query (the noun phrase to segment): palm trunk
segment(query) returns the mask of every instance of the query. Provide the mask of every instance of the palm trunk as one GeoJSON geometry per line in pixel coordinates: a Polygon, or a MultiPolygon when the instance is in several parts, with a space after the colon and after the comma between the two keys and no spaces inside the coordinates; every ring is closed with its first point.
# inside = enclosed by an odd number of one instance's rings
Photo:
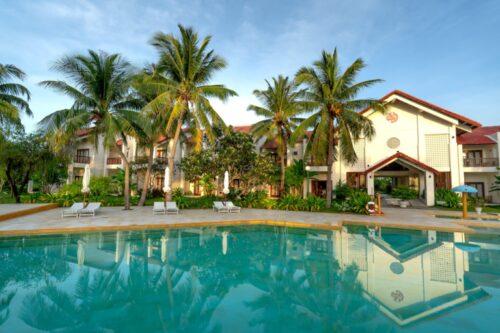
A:
{"type": "MultiPolygon", "coordinates": [[[[174,170],[174,163],[177,145],[180,135],[185,111],[186,110],[182,111],[177,121],[178,121],[171,148],[169,151],[168,157],[168,161],[170,180],[173,184],[174,170]]],[[[168,192],[170,193],[167,193],[166,198],[168,201],[172,200],[172,191],[168,192]]]]}
{"type": "Polygon", "coordinates": [[[285,193],[285,177],[287,153],[287,138],[284,136],[282,140],[283,145],[281,150],[281,165],[280,184],[279,191],[280,197],[283,197],[285,193]]]}
{"type": "Polygon", "coordinates": [[[148,188],[149,188],[149,184],[151,175],[151,171],[153,162],[154,155],[153,157],[153,145],[148,148],[149,155],[148,156],[148,162],[145,177],[143,183],[141,197],[138,203],[138,206],[143,206],[146,200],[148,188]]]}
{"type": "Polygon", "coordinates": [[[127,158],[123,152],[121,148],[121,146],[117,146],[119,154],[123,160],[124,166],[125,177],[124,178],[124,210],[130,210],[130,167],[129,162],[127,158]]]}
{"type": "Polygon", "coordinates": [[[334,151],[334,125],[333,120],[331,116],[329,116],[328,132],[327,135],[328,141],[327,164],[327,177],[326,192],[327,190],[326,197],[326,207],[329,208],[331,207],[332,199],[332,189],[333,191],[332,176],[333,159],[334,151]]]}

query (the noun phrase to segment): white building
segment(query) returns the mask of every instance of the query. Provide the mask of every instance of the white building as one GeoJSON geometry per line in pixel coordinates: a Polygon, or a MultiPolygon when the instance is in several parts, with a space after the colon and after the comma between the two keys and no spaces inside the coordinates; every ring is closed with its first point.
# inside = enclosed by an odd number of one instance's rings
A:
{"type": "MultiPolygon", "coordinates": [[[[334,162],[332,178],[335,185],[340,181],[357,188],[366,188],[369,194],[375,194],[375,180],[379,177],[390,179],[394,187],[404,185],[417,189],[424,204],[433,206],[435,201],[434,194],[436,188],[449,188],[465,183],[477,188],[480,196],[485,197],[489,202],[500,203],[500,192],[489,192],[498,172],[500,156],[500,126],[483,127],[477,122],[401,91],[395,90],[380,99],[387,104],[387,112],[383,114],[374,112],[370,108],[361,112],[372,120],[377,134],[372,140],[362,139],[355,144],[358,160],[354,165],[349,165],[341,160],[334,162]]],[[[70,181],[83,175],[83,169],[86,163],[91,163],[95,175],[110,175],[123,165],[117,151],[98,148],[88,140],[88,132],[83,132],[79,139],[73,163],[69,167],[70,181]]],[[[304,194],[325,195],[327,166],[309,165],[308,170],[317,172],[315,176],[304,184],[304,194]]],[[[199,185],[185,182],[181,171],[176,167],[173,185],[195,195],[202,194],[199,185]]],[[[287,161],[289,165],[294,160],[304,158],[307,139],[288,149],[287,161]]],[[[165,163],[169,144],[164,140],[159,142],[154,152],[155,161],[165,163]]],[[[256,141],[255,149],[260,152],[266,151],[276,154],[276,142],[261,139],[256,141]]],[[[178,144],[175,161],[179,162],[191,148],[188,135],[178,144]]],[[[125,153],[134,161],[145,155],[132,138],[125,153]]],[[[152,180],[153,187],[162,188],[162,173],[157,173],[152,180]]],[[[234,130],[249,133],[252,126],[236,126],[234,130]]],[[[270,186],[270,195],[277,194],[276,186],[270,186]]]]}

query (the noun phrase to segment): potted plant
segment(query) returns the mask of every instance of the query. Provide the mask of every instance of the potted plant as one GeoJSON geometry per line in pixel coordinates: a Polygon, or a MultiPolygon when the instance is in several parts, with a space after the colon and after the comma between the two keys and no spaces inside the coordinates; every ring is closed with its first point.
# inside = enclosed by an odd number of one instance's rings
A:
{"type": "Polygon", "coordinates": [[[484,206],[484,199],[481,197],[476,197],[474,201],[475,209],[476,212],[479,216],[482,212],[482,210],[484,206]]]}
{"type": "Polygon", "coordinates": [[[392,193],[393,197],[398,198],[400,199],[399,206],[402,208],[406,208],[410,206],[410,200],[412,200],[418,198],[418,191],[407,186],[402,186],[394,189],[393,189],[392,193]]]}

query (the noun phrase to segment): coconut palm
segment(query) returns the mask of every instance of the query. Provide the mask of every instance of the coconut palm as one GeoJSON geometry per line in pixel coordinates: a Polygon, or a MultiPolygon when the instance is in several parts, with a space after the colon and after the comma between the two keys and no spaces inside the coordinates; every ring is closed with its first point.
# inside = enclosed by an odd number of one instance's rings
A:
{"type": "Polygon", "coordinates": [[[26,75],[22,70],[13,65],[7,64],[0,64],[0,122],[19,122],[21,112],[32,117],[32,112],[29,106],[28,102],[30,99],[30,92],[26,87],[18,83],[10,82],[13,79],[23,80],[26,75]]]}
{"type": "Polygon", "coordinates": [[[309,153],[313,153],[317,159],[327,163],[327,207],[331,207],[332,195],[332,170],[333,162],[339,157],[351,164],[356,162],[357,158],[354,145],[356,141],[363,137],[369,139],[374,136],[375,130],[371,120],[357,112],[367,107],[371,107],[376,111],[384,111],[384,106],[380,101],[369,98],[357,98],[362,90],[382,81],[378,79],[356,82],[356,77],[365,66],[364,61],[360,58],[356,59],[343,73],[338,58],[336,48],[332,54],[323,50],[321,59],[314,62],[312,67],[303,67],[296,73],[296,82],[308,87],[307,99],[317,107],[316,111],[301,123],[294,134],[293,141],[302,137],[307,129],[313,128],[312,135],[307,149],[309,153]]]}
{"type": "Polygon", "coordinates": [[[297,85],[287,77],[281,76],[272,79],[272,83],[266,80],[267,88],[264,90],[254,90],[253,94],[259,99],[263,106],[251,105],[247,109],[253,111],[258,115],[267,118],[252,125],[252,134],[257,138],[265,137],[269,140],[276,140],[278,144],[278,153],[280,160],[280,183],[279,192],[281,197],[285,191],[285,171],[287,164],[287,150],[290,138],[294,129],[302,119],[297,117],[298,115],[306,110],[306,104],[303,100],[306,91],[299,89],[297,85]]]}
{"type": "Polygon", "coordinates": [[[138,144],[144,148],[147,159],[147,166],[142,188],[142,191],[138,206],[143,206],[145,201],[151,176],[154,156],[153,151],[156,144],[162,139],[168,140],[169,136],[164,125],[168,119],[171,109],[171,105],[165,105],[155,104],[155,110],[149,104],[156,96],[154,90],[151,90],[147,82],[154,78],[157,74],[155,65],[143,69],[143,72],[136,76],[132,85],[135,91],[137,98],[143,102],[143,107],[136,122],[133,124],[136,130],[136,137],[138,144]]]}
{"type": "Polygon", "coordinates": [[[76,131],[83,129],[90,129],[97,148],[101,140],[105,148],[116,147],[124,163],[125,175],[124,193],[125,199],[125,209],[130,209],[130,173],[127,134],[134,134],[132,124],[136,118],[142,102],[130,95],[130,87],[132,76],[131,65],[118,54],[110,54],[89,50],[87,55],[81,54],[63,57],[54,64],[53,69],[67,77],[70,82],[60,81],[44,81],[40,83],[42,86],[54,89],[73,99],[72,107],[56,111],[44,118],[39,124],[46,133],[56,137],[62,137],[67,140],[75,137],[76,131]]]}
{"type": "Polygon", "coordinates": [[[205,134],[209,140],[214,140],[215,135],[212,130],[212,125],[224,125],[223,121],[211,105],[209,98],[215,98],[225,101],[229,97],[237,94],[233,91],[220,84],[210,84],[210,80],[217,71],[227,66],[225,60],[207,48],[212,37],[208,36],[200,40],[198,35],[193,29],[179,25],[180,36],[176,37],[172,34],[157,33],[153,38],[151,43],[159,52],[158,72],[162,75],[150,81],[151,86],[157,90],[157,97],[148,105],[156,109],[155,104],[172,105],[172,109],[166,124],[166,132],[173,132],[172,142],[168,154],[168,161],[171,179],[173,179],[174,169],[174,158],[182,127],[189,117],[196,128],[195,140],[201,141],[202,137],[201,133],[205,134]]]}

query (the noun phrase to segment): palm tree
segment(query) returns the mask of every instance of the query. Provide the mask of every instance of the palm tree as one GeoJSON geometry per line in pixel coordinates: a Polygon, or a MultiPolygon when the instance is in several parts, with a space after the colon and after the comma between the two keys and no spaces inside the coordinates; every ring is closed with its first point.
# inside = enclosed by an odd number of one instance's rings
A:
{"type": "Polygon", "coordinates": [[[165,124],[172,109],[170,105],[163,105],[155,104],[154,106],[160,108],[154,109],[148,104],[157,97],[154,92],[147,83],[157,75],[155,66],[148,67],[134,79],[133,87],[139,100],[142,100],[144,105],[136,122],[134,125],[136,129],[136,138],[139,145],[144,147],[147,158],[147,166],[142,188],[141,196],[137,206],[143,206],[145,202],[152,171],[153,161],[154,157],[153,152],[155,145],[162,139],[169,139],[169,135],[166,133],[165,124]]]}
{"type": "Polygon", "coordinates": [[[89,50],[87,55],[66,56],[57,61],[53,67],[54,70],[63,74],[69,79],[70,83],[63,81],[44,81],[40,83],[42,86],[52,88],[66,95],[74,100],[70,108],[56,111],[44,118],[39,124],[46,133],[57,136],[63,133],[66,138],[74,138],[76,131],[85,128],[90,129],[97,148],[101,137],[106,148],[116,147],[124,163],[125,175],[124,193],[125,199],[125,209],[130,209],[130,169],[127,139],[127,134],[134,134],[133,123],[137,117],[138,111],[142,102],[130,95],[130,87],[132,76],[131,65],[118,54],[110,54],[89,50]],[[120,140],[126,149],[123,151],[120,140]]]}
{"type": "Polygon", "coordinates": [[[308,87],[307,99],[317,107],[316,111],[301,123],[294,134],[293,140],[303,137],[305,130],[313,128],[311,139],[308,146],[308,151],[314,153],[315,158],[324,161],[326,154],[327,172],[327,207],[331,207],[332,195],[332,169],[333,163],[339,156],[348,163],[356,163],[357,157],[353,144],[362,137],[370,139],[374,136],[375,130],[370,119],[357,112],[367,107],[371,107],[376,111],[384,111],[384,105],[379,101],[374,99],[357,97],[362,90],[382,81],[377,79],[356,82],[356,77],[365,66],[364,61],[360,58],[356,59],[346,70],[342,72],[338,59],[336,48],[332,54],[323,50],[321,59],[314,62],[312,67],[303,67],[296,73],[296,83],[304,84],[308,87]]]}
{"type": "Polygon", "coordinates": [[[22,70],[13,65],[7,64],[0,64],[0,123],[4,121],[9,122],[19,122],[21,113],[24,112],[27,116],[32,116],[32,112],[29,106],[28,102],[31,96],[29,90],[24,86],[18,83],[9,82],[12,79],[16,79],[23,80],[26,75],[22,70]]]}
{"type": "Polygon", "coordinates": [[[267,89],[263,90],[254,90],[253,94],[259,99],[263,106],[251,105],[247,109],[253,111],[258,115],[267,118],[252,125],[252,133],[256,138],[267,137],[268,141],[276,139],[278,144],[278,153],[280,160],[280,183],[279,192],[281,197],[285,191],[285,171],[287,164],[287,150],[290,138],[294,129],[302,119],[296,117],[306,110],[306,102],[302,101],[305,94],[305,90],[300,90],[296,84],[288,78],[281,76],[272,79],[272,83],[266,80],[267,89]]]}
{"type": "Polygon", "coordinates": [[[172,34],[157,33],[153,38],[151,43],[159,51],[160,57],[157,70],[161,75],[151,80],[150,84],[157,90],[157,97],[150,103],[151,107],[158,109],[155,104],[171,105],[172,109],[166,124],[166,132],[173,132],[172,142],[168,154],[168,163],[170,171],[170,178],[173,179],[174,169],[174,158],[182,127],[189,118],[196,128],[194,138],[200,141],[204,133],[209,140],[214,140],[215,135],[212,130],[212,125],[224,125],[223,121],[211,105],[209,98],[216,98],[224,101],[231,96],[235,96],[237,93],[220,84],[210,84],[210,80],[217,71],[226,67],[226,61],[211,50],[207,50],[211,37],[207,36],[200,41],[198,35],[193,29],[179,25],[180,37],[176,37],[172,34]]]}

